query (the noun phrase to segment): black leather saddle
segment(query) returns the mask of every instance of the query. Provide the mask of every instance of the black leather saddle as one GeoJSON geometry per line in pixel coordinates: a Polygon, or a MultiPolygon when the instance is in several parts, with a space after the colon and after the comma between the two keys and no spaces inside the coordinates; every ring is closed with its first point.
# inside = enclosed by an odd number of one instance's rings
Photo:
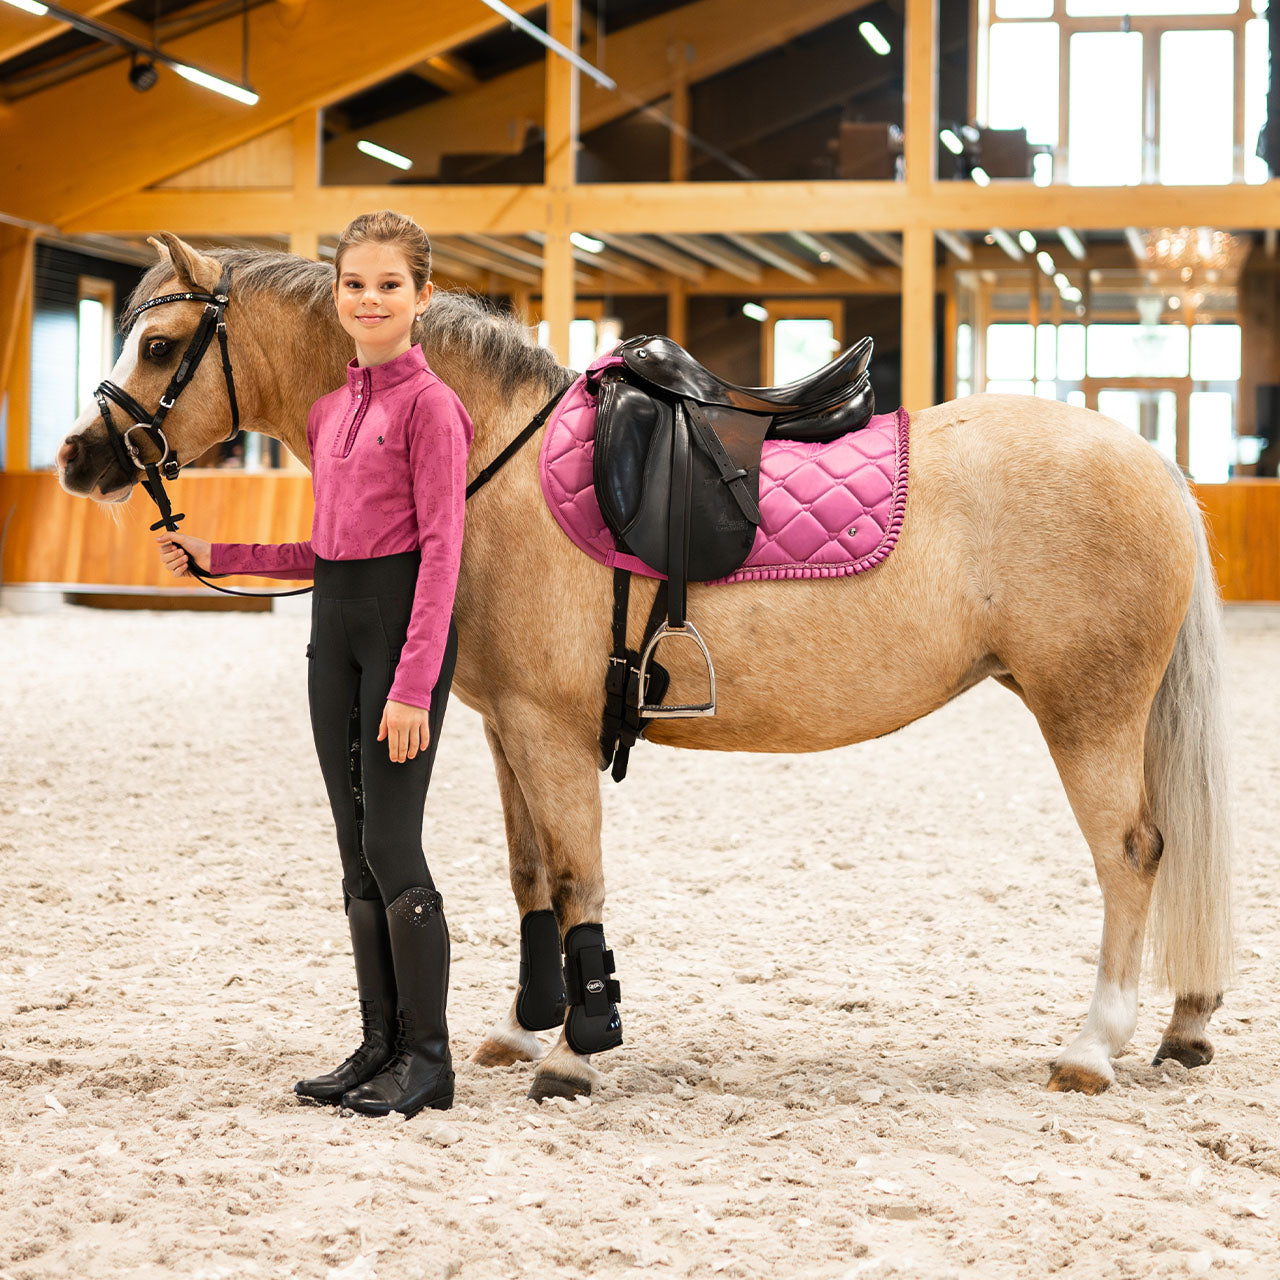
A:
{"type": "Polygon", "coordinates": [[[605,368],[592,379],[598,400],[592,476],[601,511],[620,547],[668,577],[667,618],[642,651],[639,688],[644,691],[647,666],[660,640],[673,636],[687,637],[699,647],[708,670],[709,698],[705,703],[665,706],[641,703],[640,714],[655,718],[713,715],[715,711],[715,672],[708,650],[686,614],[687,582],[718,579],[739,569],[749,555],[760,520],[758,504],[761,451],[766,438],[824,442],[866,426],[875,408],[868,372],[873,340],[865,338],[819,371],[795,383],[777,388],[743,387],[722,380],[667,337],[653,336],[627,340],[615,352],[624,363],[605,368]]]}

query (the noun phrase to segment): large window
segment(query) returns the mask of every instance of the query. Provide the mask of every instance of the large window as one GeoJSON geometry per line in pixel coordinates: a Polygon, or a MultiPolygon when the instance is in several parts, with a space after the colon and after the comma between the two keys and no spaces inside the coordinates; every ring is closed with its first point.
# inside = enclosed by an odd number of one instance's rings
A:
{"type": "Polygon", "coordinates": [[[954,366],[956,393],[989,392],[1052,398],[1098,410],[1142,435],[1202,483],[1228,481],[1238,466],[1256,461],[1252,438],[1238,438],[1238,391],[1242,365],[1242,344],[1234,288],[1221,284],[1216,292],[1194,287],[1182,294],[1152,287],[1146,271],[1094,269],[1080,273],[1085,301],[1074,306],[1043,290],[1031,295],[1026,286],[1031,273],[982,271],[958,273],[954,366]],[[1039,322],[1026,318],[1038,310],[1039,322]]]}
{"type": "Polygon", "coordinates": [[[1267,181],[1269,174],[1255,147],[1265,119],[1269,59],[1265,0],[982,0],[977,112],[979,121],[997,129],[1026,128],[1028,141],[1053,148],[1036,167],[1036,183],[1067,182],[1077,185],[1132,185],[1149,181],[1180,186],[1267,181]]]}

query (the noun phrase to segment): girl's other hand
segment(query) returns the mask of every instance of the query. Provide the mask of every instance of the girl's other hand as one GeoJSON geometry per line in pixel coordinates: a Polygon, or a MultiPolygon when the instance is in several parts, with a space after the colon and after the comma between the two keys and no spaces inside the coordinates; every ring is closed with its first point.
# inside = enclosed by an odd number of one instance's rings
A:
{"type": "Polygon", "coordinates": [[[158,535],[156,539],[164,565],[175,577],[192,576],[188,564],[188,555],[202,571],[210,572],[211,545],[208,541],[186,534],[165,532],[158,535]]]}
{"type": "Polygon", "coordinates": [[[385,706],[378,733],[378,741],[388,740],[390,761],[399,763],[414,759],[418,753],[426,750],[430,740],[428,710],[389,699],[385,706]]]}

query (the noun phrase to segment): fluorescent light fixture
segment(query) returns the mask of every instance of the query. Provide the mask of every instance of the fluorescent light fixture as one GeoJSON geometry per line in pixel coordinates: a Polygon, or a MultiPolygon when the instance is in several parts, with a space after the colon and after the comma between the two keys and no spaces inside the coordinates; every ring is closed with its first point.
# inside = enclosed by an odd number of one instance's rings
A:
{"type": "Polygon", "coordinates": [[[589,253],[596,254],[603,252],[605,245],[603,241],[591,237],[579,232],[571,232],[569,239],[573,245],[589,253]]]}
{"type": "Polygon", "coordinates": [[[958,155],[962,153],[964,148],[962,141],[956,133],[950,129],[942,129],[939,134],[939,139],[948,150],[952,153],[958,155]]]}
{"type": "Polygon", "coordinates": [[[14,7],[36,16],[45,16],[48,12],[48,6],[35,0],[6,0],[4,1],[14,7]]]}
{"type": "Polygon", "coordinates": [[[369,141],[361,139],[356,144],[357,150],[373,158],[405,171],[411,169],[413,162],[407,157],[369,141]]]}
{"type": "Polygon", "coordinates": [[[1036,260],[1045,274],[1052,277],[1055,274],[1056,266],[1052,257],[1047,251],[1039,251],[1036,255],[1036,260]]]}
{"type": "Polygon", "coordinates": [[[490,9],[504,18],[513,26],[527,34],[553,52],[568,61],[607,90],[615,90],[617,86],[615,81],[562,43],[554,39],[518,12],[499,0],[482,0],[490,9]]]}
{"type": "Polygon", "coordinates": [[[988,186],[991,180],[989,176],[981,166],[975,166],[971,172],[971,176],[974,182],[983,187],[988,186]]]}
{"type": "Polygon", "coordinates": [[[754,302],[748,302],[743,305],[742,310],[743,314],[748,317],[759,322],[763,322],[767,320],[769,316],[767,309],[763,306],[754,302]]]}
{"type": "Polygon", "coordinates": [[[1059,271],[1053,275],[1053,281],[1060,291],[1065,290],[1071,287],[1069,278],[1064,273],[1059,271]]]}
{"type": "Polygon", "coordinates": [[[193,83],[248,106],[256,105],[259,99],[258,95],[253,91],[183,63],[166,60],[167,64],[179,75],[193,83]]]}
{"type": "Polygon", "coordinates": [[[1071,286],[1060,290],[1061,297],[1066,301],[1075,303],[1079,303],[1082,299],[1082,291],[1077,287],[1071,286]]]}
{"type": "Polygon", "coordinates": [[[1023,230],[1018,233],[1018,242],[1026,252],[1030,253],[1035,252],[1037,246],[1037,242],[1033,234],[1027,230],[1023,230]]]}
{"type": "Polygon", "coordinates": [[[1070,227],[1064,226],[1057,229],[1058,236],[1071,255],[1078,260],[1084,260],[1086,256],[1086,249],[1079,235],[1070,227]]]}
{"type": "Polygon", "coordinates": [[[873,22],[864,21],[859,24],[859,32],[873,51],[882,56],[887,55],[891,50],[890,44],[873,22]]]}
{"type": "Polygon", "coordinates": [[[1016,261],[1022,261],[1024,256],[1023,252],[1008,232],[1001,228],[992,228],[988,242],[997,244],[1009,257],[1016,261]]]}

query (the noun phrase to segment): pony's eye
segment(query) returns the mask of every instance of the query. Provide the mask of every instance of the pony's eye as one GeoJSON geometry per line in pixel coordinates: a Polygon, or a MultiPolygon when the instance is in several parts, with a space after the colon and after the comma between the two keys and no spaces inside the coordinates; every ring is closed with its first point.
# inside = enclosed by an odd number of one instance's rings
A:
{"type": "Polygon", "coordinates": [[[147,357],[153,359],[161,359],[165,357],[171,352],[173,345],[171,341],[164,339],[151,339],[147,345],[147,357]]]}

